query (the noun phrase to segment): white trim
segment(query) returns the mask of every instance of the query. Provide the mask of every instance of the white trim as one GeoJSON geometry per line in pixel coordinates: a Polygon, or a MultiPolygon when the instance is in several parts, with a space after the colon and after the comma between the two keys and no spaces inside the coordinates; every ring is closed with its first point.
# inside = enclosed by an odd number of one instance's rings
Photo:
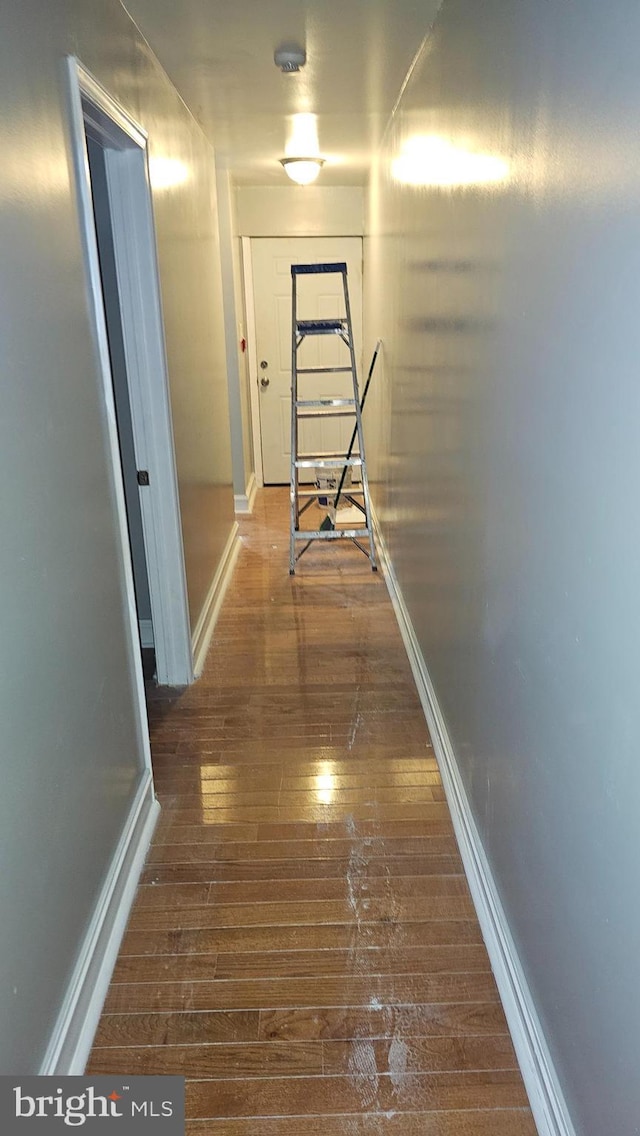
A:
{"type": "Polygon", "coordinates": [[[146,771],[134,800],[88,929],[40,1070],[41,1075],[79,1075],[83,1073],[91,1048],[148,849],[160,810],[153,794],[153,786],[150,772],[146,771]]]}
{"type": "Polygon", "coordinates": [[[253,512],[253,508],[255,503],[258,489],[258,484],[254,471],[250,477],[247,489],[249,512],[253,512]]]}
{"type": "Polygon", "coordinates": [[[260,419],[260,403],[258,387],[257,338],[255,311],[252,250],[251,238],[245,236],[241,238],[242,250],[243,280],[245,308],[246,334],[249,374],[251,428],[256,482],[259,489],[264,486],[262,441],[260,419]]]}
{"type": "Polygon", "coordinates": [[[244,494],[238,494],[234,495],[234,505],[236,514],[252,514],[258,487],[255,474],[256,473],[252,472],[244,494]]]}
{"type": "Polygon", "coordinates": [[[153,623],[151,619],[139,619],[139,625],[140,641],[142,648],[153,648],[154,644],[153,623]]]}
{"type": "Polygon", "coordinates": [[[509,926],[470,806],[444,719],[378,522],[374,515],[374,526],[381,565],[429,728],[469,885],[536,1123],[540,1136],[575,1136],[575,1132],[509,926]]]}
{"type": "Polygon", "coordinates": [[[216,622],[227,588],[229,584],[240,548],[240,542],[238,538],[239,523],[234,522],[226,545],[193,633],[193,651],[195,676],[199,677],[202,672],[216,622]]]}
{"type": "Polygon", "coordinates": [[[124,108],[80,62],[76,57],[68,57],[72,79],[76,78],[83,94],[89,99],[91,103],[106,115],[110,122],[127,135],[134,145],[144,150],[147,144],[147,133],[129,114],[124,108]]]}
{"type": "Polygon", "coordinates": [[[146,769],[151,771],[151,760],[144,681],[140,651],[137,612],[129,542],[127,516],[122,479],[117,472],[121,467],[115,407],[108,342],[105,320],[100,269],[94,223],[80,81],[84,74],[75,57],[66,57],[66,66],[70,121],[70,136],[83,250],[93,317],[92,325],[101,380],[107,433],[108,459],[113,475],[112,481],[121,546],[126,608],[125,616],[128,644],[134,664],[132,670],[135,692],[136,720],[139,746],[143,756],[146,769]]]}

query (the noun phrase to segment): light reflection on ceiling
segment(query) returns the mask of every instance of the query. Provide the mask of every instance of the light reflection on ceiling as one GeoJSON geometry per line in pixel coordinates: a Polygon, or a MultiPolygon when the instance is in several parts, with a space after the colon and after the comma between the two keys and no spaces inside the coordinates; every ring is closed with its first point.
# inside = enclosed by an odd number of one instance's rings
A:
{"type": "Polygon", "coordinates": [[[298,113],[288,117],[288,123],[287,138],[285,146],[285,157],[320,157],[318,134],[317,115],[309,113],[298,113]]]}

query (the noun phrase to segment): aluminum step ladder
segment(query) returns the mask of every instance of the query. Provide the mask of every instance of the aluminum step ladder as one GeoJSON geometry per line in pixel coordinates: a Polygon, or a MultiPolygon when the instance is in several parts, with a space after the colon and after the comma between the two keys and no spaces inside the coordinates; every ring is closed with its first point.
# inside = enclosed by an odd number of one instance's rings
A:
{"type": "Polygon", "coordinates": [[[314,541],[350,540],[369,558],[373,572],[377,570],[366,463],[361,410],[347,279],[347,266],[345,262],[292,265],[291,441],[290,512],[290,574],[294,575],[297,562],[314,541]],[[335,508],[341,495],[362,514],[362,525],[339,528],[326,519],[320,528],[310,529],[301,528],[301,518],[310,507],[334,494],[331,490],[299,484],[301,471],[335,470],[342,478],[334,502],[335,508]],[[344,316],[332,319],[304,320],[298,318],[298,277],[314,274],[341,275],[344,299],[344,316]],[[299,424],[302,419],[351,418],[354,424],[352,443],[347,452],[306,453],[299,450],[299,424]],[[298,353],[304,341],[313,336],[337,336],[348,349],[348,364],[330,367],[301,367],[298,362],[298,353]],[[352,375],[352,393],[350,397],[300,398],[306,375],[334,375],[339,373],[352,375]],[[360,485],[341,489],[348,469],[360,471],[360,485]]]}

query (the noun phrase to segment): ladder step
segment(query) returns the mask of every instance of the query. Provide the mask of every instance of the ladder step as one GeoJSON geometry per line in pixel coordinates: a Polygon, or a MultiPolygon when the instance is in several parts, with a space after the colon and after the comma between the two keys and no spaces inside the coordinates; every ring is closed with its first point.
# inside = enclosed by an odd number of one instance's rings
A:
{"type": "Polygon", "coordinates": [[[319,468],[341,468],[345,466],[350,467],[358,467],[362,464],[360,456],[348,458],[344,456],[325,457],[300,455],[294,462],[295,468],[312,468],[315,466],[319,468]]]}
{"type": "MultiPolygon", "coordinates": [[[[314,498],[318,497],[325,498],[331,498],[335,497],[336,489],[304,489],[298,488],[297,493],[298,497],[303,498],[314,498]]],[[[346,498],[354,496],[364,496],[364,490],[359,486],[350,485],[348,489],[344,489],[341,496],[346,498]]]]}
{"type": "Polygon", "coordinates": [[[329,334],[346,334],[348,329],[346,319],[337,319],[311,320],[297,321],[296,325],[297,332],[303,336],[329,334]]]}
{"type": "Polygon", "coordinates": [[[352,373],[352,367],[340,366],[338,367],[325,367],[303,368],[296,368],[296,374],[299,375],[341,373],[352,373]]]}
{"type": "Polygon", "coordinates": [[[320,530],[298,531],[294,533],[294,540],[325,540],[348,539],[367,537],[371,537],[371,531],[365,526],[351,529],[334,529],[320,530]]]}
{"type": "Polygon", "coordinates": [[[316,264],[297,264],[291,266],[291,274],[294,276],[305,274],[318,274],[347,273],[347,266],[346,262],[332,262],[334,263],[316,264]]]}
{"type": "Polygon", "coordinates": [[[341,407],[351,406],[355,406],[355,399],[351,398],[325,398],[327,399],[307,400],[296,400],[296,407],[301,408],[341,407]]]}

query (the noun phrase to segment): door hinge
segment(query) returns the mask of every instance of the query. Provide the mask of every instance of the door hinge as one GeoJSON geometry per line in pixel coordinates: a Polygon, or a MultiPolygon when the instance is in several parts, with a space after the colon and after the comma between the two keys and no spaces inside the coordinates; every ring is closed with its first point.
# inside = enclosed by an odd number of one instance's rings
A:
{"type": "Polygon", "coordinates": [[[146,470],[137,470],[137,481],[139,486],[149,486],[150,482],[149,477],[149,472],[146,470]]]}

